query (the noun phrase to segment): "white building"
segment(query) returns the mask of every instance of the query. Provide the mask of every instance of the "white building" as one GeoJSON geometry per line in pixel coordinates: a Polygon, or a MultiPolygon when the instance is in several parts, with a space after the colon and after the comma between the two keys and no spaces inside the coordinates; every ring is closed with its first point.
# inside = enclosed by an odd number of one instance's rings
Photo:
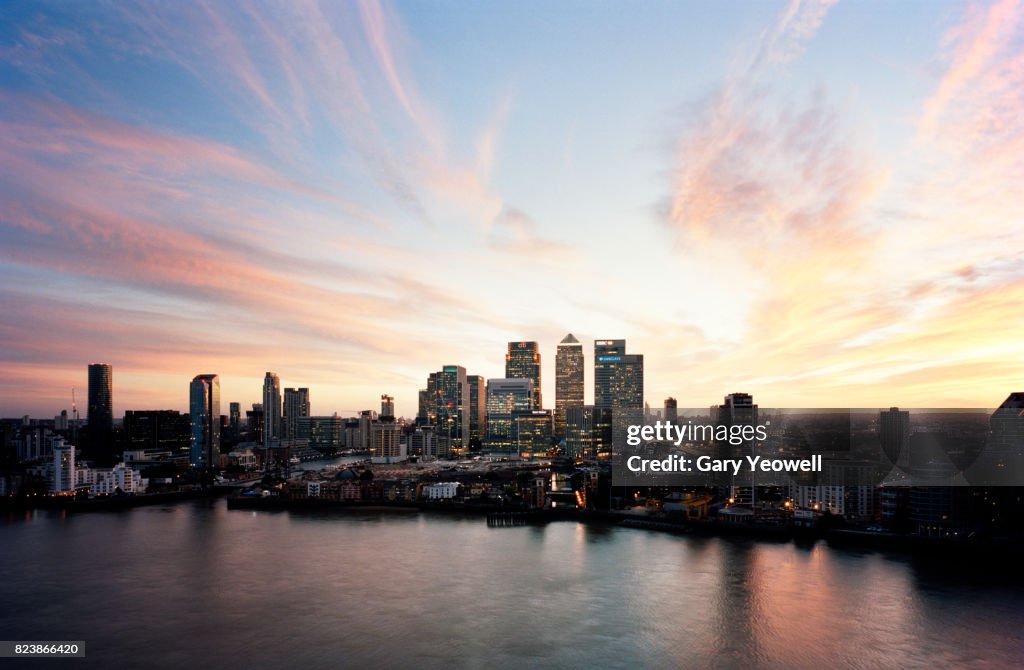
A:
{"type": "Polygon", "coordinates": [[[444,482],[442,483],[435,483],[424,486],[423,491],[423,495],[429,500],[446,500],[456,498],[459,493],[460,484],[456,482],[444,482]]]}
{"type": "Polygon", "coordinates": [[[98,469],[94,471],[93,494],[98,495],[114,495],[119,488],[123,493],[144,493],[148,482],[142,478],[140,472],[129,468],[124,463],[120,463],[111,469],[98,469]]]}
{"type": "Polygon", "coordinates": [[[67,443],[60,437],[52,441],[53,456],[52,469],[52,476],[50,480],[49,492],[59,494],[74,494],[76,483],[75,452],[75,447],[67,443]]]}

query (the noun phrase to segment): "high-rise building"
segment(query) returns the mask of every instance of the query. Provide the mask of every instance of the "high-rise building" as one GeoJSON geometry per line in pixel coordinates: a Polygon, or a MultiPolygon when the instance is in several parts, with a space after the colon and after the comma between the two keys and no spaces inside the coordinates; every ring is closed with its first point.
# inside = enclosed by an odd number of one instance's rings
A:
{"type": "MultiPolygon", "coordinates": [[[[756,426],[758,422],[758,406],[754,404],[752,396],[746,393],[733,393],[725,396],[723,404],[710,407],[710,419],[715,426],[724,426],[730,429],[734,426],[756,426]]],[[[754,471],[747,474],[719,476],[719,484],[720,492],[737,502],[754,503],[754,471]]],[[[753,455],[754,440],[746,440],[739,444],[733,444],[729,438],[715,440],[715,453],[718,459],[728,459],[741,458],[753,455]]]]}
{"type": "Polygon", "coordinates": [[[127,410],[125,414],[123,424],[128,449],[170,453],[172,457],[190,457],[191,441],[191,417],[174,410],[127,410]]]}
{"type": "Polygon", "coordinates": [[[268,371],[265,375],[263,390],[263,402],[264,418],[263,437],[264,447],[269,446],[276,438],[281,438],[281,424],[282,402],[279,377],[275,373],[268,371]]]}
{"type": "MultiPolygon", "coordinates": [[[[283,439],[294,440],[299,437],[299,420],[310,415],[309,388],[285,388],[284,393],[282,420],[283,439]]],[[[264,392],[266,394],[266,380],[264,392]]]]}
{"type": "Polygon", "coordinates": [[[88,402],[87,429],[93,451],[97,455],[104,458],[112,455],[113,447],[112,379],[112,366],[104,363],[97,363],[88,365],[88,402]]]}
{"type": "Polygon", "coordinates": [[[457,365],[446,365],[438,372],[432,375],[433,379],[428,381],[428,390],[433,382],[434,398],[435,432],[447,436],[452,449],[461,450],[468,448],[470,436],[469,413],[469,387],[465,368],[457,365]]]}
{"type": "Polygon", "coordinates": [[[596,437],[597,427],[595,419],[595,408],[591,405],[579,405],[566,408],[566,438],[565,451],[566,455],[572,458],[580,458],[595,459],[597,454],[596,437]]]}
{"type": "Polygon", "coordinates": [[[509,342],[506,356],[505,379],[530,379],[533,383],[533,408],[542,408],[541,377],[541,357],[537,342],[509,342]]]}
{"type": "Polygon", "coordinates": [[[484,377],[477,375],[468,375],[467,380],[469,387],[469,407],[470,441],[479,444],[486,438],[486,381],[484,377]]]}
{"type": "Polygon", "coordinates": [[[76,480],[75,447],[58,437],[54,439],[52,448],[53,462],[52,468],[53,476],[50,488],[50,492],[61,494],[72,494],[75,490],[76,480]]]}
{"type": "Polygon", "coordinates": [[[678,409],[677,400],[673,397],[667,397],[664,402],[664,420],[672,424],[678,423],[678,409]]]}
{"type": "Polygon", "coordinates": [[[394,397],[382,393],[381,398],[381,410],[380,414],[381,418],[386,417],[395,417],[394,397]]]}
{"type": "Polygon", "coordinates": [[[264,412],[262,403],[252,403],[252,409],[246,411],[246,423],[249,440],[258,444],[263,445],[264,412]]]}
{"type": "Polygon", "coordinates": [[[556,393],[554,423],[554,434],[556,439],[562,439],[566,438],[567,407],[582,407],[584,403],[584,357],[582,345],[570,332],[560,343],[557,348],[556,359],[556,393]]]}
{"type": "Polygon", "coordinates": [[[401,425],[397,423],[394,416],[382,414],[377,421],[373,421],[370,426],[370,444],[372,461],[378,463],[394,463],[407,460],[406,446],[401,441],[402,430],[401,425]]]}
{"type": "Polygon", "coordinates": [[[533,410],[533,380],[531,379],[488,379],[486,389],[487,433],[487,450],[509,452],[516,451],[513,417],[514,413],[533,410]]]}
{"type": "Polygon", "coordinates": [[[240,428],[241,415],[240,404],[239,402],[231,402],[229,406],[229,422],[233,431],[238,432],[240,428]]]}
{"type": "Polygon", "coordinates": [[[419,389],[419,404],[417,416],[417,425],[435,425],[437,420],[437,386],[438,372],[429,373],[426,389],[419,389]]]}
{"type": "Polygon", "coordinates": [[[432,425],[433,399],[433,395],[429,389],[420,389],[418,392],[418,409],[416,417],[416,425],[432,425]]]}
{"type": "Polygon", "coordinates": [[[611,433],[612,447],[617,450],[623,449],[626,444],[628,426],[643,423],[644,413],[644,378],[643,355],[635,354],[626,354],[626,343],[624,339],[616,340],[595,340],[595,384],[594,388],[595,408],[611,410],[611,433]]]}
{"type": "Polygon", "coordinates": [[[902,411],[897,407],[893,407],[886,411],[879,411],[879,439],[883,452],[888,459],[889,464],[909,467],[910,463],[909,443],[910,431],[910,422],[909,411],[902,411]]]}
{"type": "Polygon", "coordinates": [[[1024,392],[1012,392],[1008,396],[992,414],[989,421],[990,431],[984,447],[977,459],[967,470],[970,483],[975,486],[1019,486],[1024,472],[1024,392]]]}
{"type": "Polygon", "coordinates": [[[215,469],[219,467],[220,453],[220,386],[219,377],[215,374],[203,374],[195,376],[190,385],[190,404],[191,436],[190,462],[194,467],[215,469]]]}
{"type": "Polygon", "coordinates": [[[344,447],[344,421],[336,413],[332,416],[310,416],[298,418],[298,438],[307,440],[309,448],[315,449],[325,455],[332,455],[344,447]]]}
{"type": "Polygon", "coordinates": [[[512,417],[514,438],[516,449],[523,458],[545,457],[551,446],[553,422],[551,410],[535,409],[514,412],[512,417]]]}
{"type": "Polygon", "coordinates": [[[595,340],[594,345],[595,358],[594,363],[594,397],[595,407],[611,409],[612,405],[612,393],[613,379],[618,364],[622,363],[622,357],[625,353],[626,345],[624,338],[619,340],[595,340]]]}

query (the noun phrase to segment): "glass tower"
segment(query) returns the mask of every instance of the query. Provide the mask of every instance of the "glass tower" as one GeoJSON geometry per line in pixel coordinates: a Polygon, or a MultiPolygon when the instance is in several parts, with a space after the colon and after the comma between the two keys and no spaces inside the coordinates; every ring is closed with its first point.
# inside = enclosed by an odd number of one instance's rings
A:
{"type": "Polygon", "coordinates": [[[541,357],[537,342],[509,342],[506,356],[505,377],[509,379],[528,379],[533,381],[533,406],[538,409],[543,407],[541,388],[541,357]]]}
{"type": "Polygon", "coordinates": [[[584,356],[581,343],[570,333],[558,345],[556,357],[556,393],[554,423],[554,432],[555,438],[560,440],[566,437],[567,408],[583,406],[584,402],[584,356]]]}
{"type": "Polygon", "coordinates": [[[200,468],[215,468],[219,467],[220,445],[220,388],[219,377],[215,374],[203,374],[195,376],[190,385],[190,397],[191,439],[190,461],[193,466],[200,468]]]}

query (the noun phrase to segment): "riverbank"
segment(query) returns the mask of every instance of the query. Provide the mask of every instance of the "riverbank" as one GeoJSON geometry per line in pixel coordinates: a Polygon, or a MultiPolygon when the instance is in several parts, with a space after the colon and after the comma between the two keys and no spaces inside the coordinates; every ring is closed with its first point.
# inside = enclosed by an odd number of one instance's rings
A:
{"type": "Polygon", "coordinates": [[[294,511],[299,512],[392,512],[454,515],[485,518],[491,527],[534,525],[543,525],[554,522],[567,522],[634,529],[680,535],[741,537],[763,542],[784,543],[794,541],[800,543],[823,541],[838,548],[861,549],[913,554],[933,554],[937,556],[980,558],[1019,561],[1024,559],[1024,545],[1015,541],[987,538],[977,538],[970,540],[954,540],[848,529],[800,528],[790,525],[768,525],[711,521],[679,521],[653,518],[625,511],[559,508],[540,510],[511,509],[497,505],[466,505],[459,503],[374,501],[365,503],[354,501],[344,502],[312,499],[288,500],[277,497],[233,496],[227,499],[228,510],[294,511]]]}
{"type": "Polygon", "coordinates": [[[74,512],[113,511],[150,505],[171,504],[181,501],[204,498],[216,498],[224,495],[226,491],[211,489],[204,490],[198,489],[135,495],[112,496],[91,498],[82,498],[51,496],[20,498],[0,498],[0,511],[23,511],[35,509],[52,510],[61,510],[74,512]]]}

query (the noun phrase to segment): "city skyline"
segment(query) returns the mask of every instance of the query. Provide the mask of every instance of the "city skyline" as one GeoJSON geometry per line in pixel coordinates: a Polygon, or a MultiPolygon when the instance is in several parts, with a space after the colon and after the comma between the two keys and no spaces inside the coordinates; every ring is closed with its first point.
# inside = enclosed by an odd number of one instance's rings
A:
{"type": "MultiPolygon", "coordinates": [[[[272,369],[287,386],[311,388],[312,415],[365,410],[384,392],[396,397],[396,414],[412,417],[426,374],[453,363],[488,379],[502,377],[504,344],[536,340],[548,368],[538,392],[554,407],[556,344],[570,331],[584,343],[613,336],[646,356],[645,396],[654,407],[671,395],[685,408],[743,391],[776,406],[921,407],[989,407],[1024,384],[1024,226],[1024,113],[1024,8],[1008,0],[992,3],[871,5],[825,2],[543,6],[349,3],[323,6],[70,5],[11,2],[0,11],[0,301],[2,305],[0,416],[53,416],[87,394],[86,363],[103,360],[114,367],[113,416],[131,409],[188,409],[187,380],[213,370],[225,401],[259,402],[263,374],[272,369]]],[[[586,402],[592,403],[593,360],[586,356],[586,402]]]]}

